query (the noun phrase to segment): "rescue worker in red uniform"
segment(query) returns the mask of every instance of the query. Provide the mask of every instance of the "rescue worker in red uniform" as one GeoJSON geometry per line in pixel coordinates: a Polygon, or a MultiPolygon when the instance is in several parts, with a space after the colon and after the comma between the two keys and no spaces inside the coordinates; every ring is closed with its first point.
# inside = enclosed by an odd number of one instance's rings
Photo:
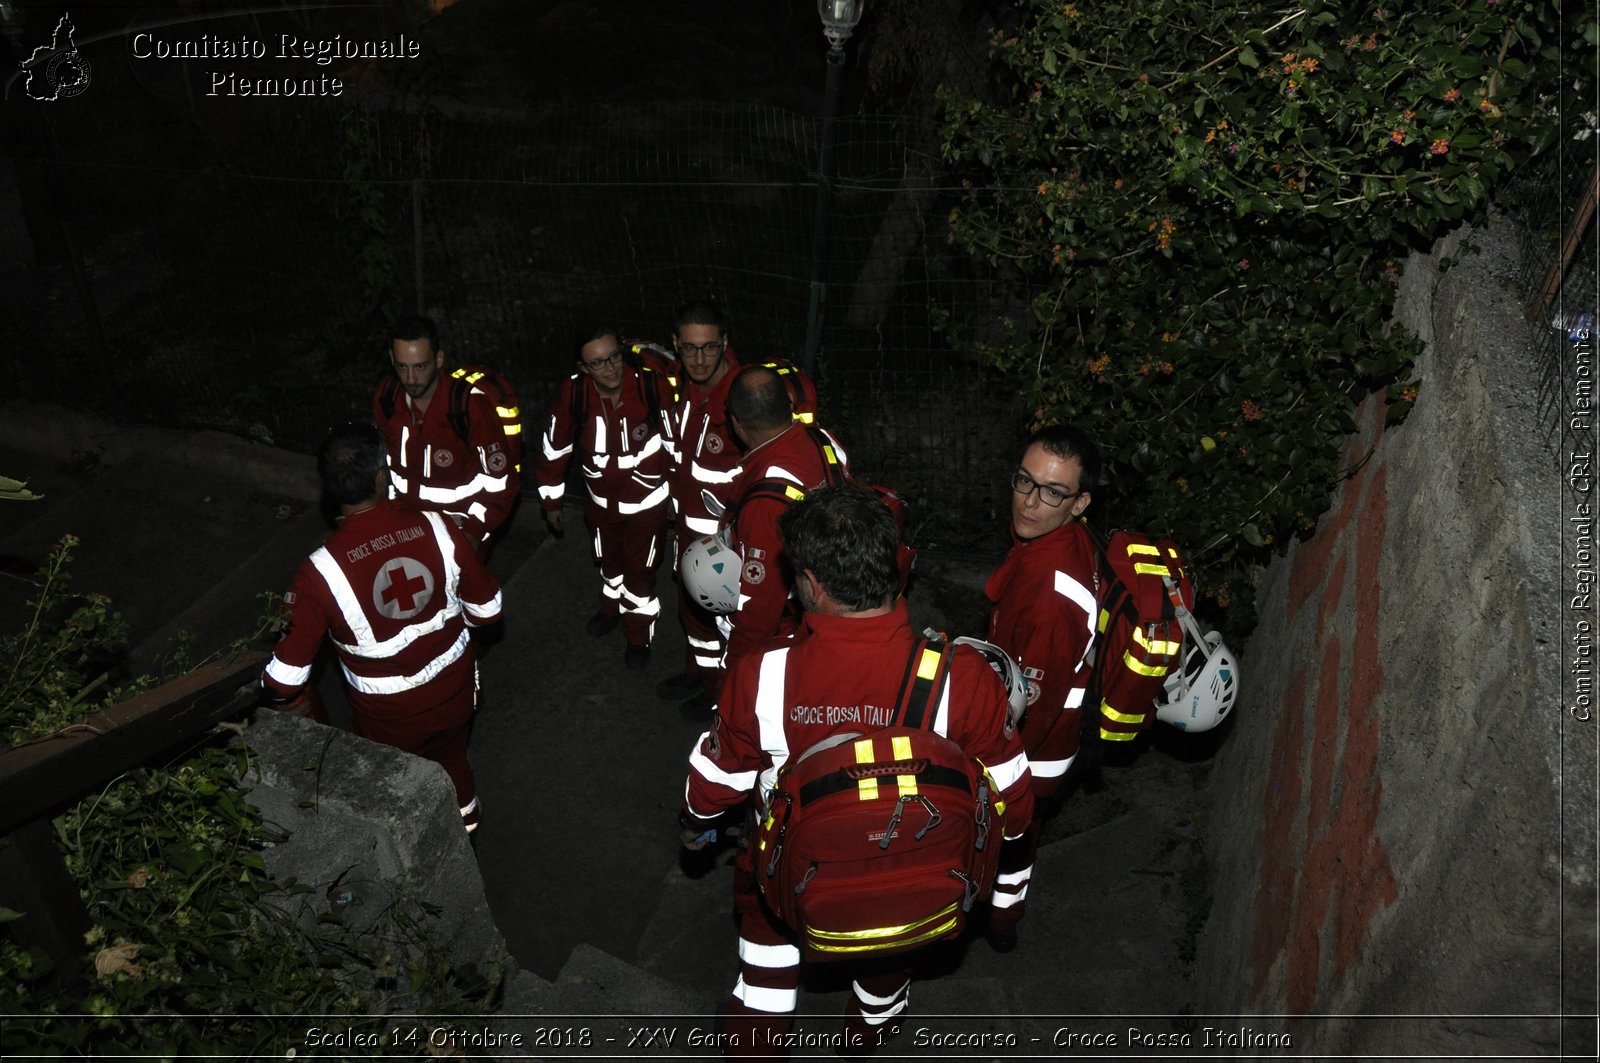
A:
{"type": "Polygon", "coordinates": [[[521,483],[493,402],[480,388],[442,373],[445,357],[435,324],[425,317],[406,317],[394,327],[389,359],[404,394],[395,397],[386,380],[380,383],[373,397],[374,419],[383,432],[388,454],[391,493],[403,508],[419,512],[438,512],[450,518],[466,533],[481,557],[486,553],[491,534],[507,519],[518,498],[521,483]],[[464,439],[449,420],[453,389],[465,388],[468,438],[464,439]]]}
{"type": "MultiPolygon", "coordinates": [[[[1067,425],[1040,428],[1027,441],[1012,477],[1011,550],[986,583],[985,593],[992,603],[988,639],[1017,660],[1027,685],[1027,705],[1020,730],[1032,766],[1033,794],[1041,803],[1056,797],[1079,748],[1082,708],[1090,676],[1098,613],[1098,551],[1081,519],[1099,478],[1099,454],[1086,435],[1067,425]]],[[[1004,848],[992,903],[989,941],[1003,951],[1013,948],[1030,881],[1039,828],[1036,821],[1021,840],[1004,848]]]]}
{"type": "MultiPolygon", "coordinates": [[[[754,652],[730,658],[717,716],[691,752],[680,826],[684,846],[702,848],[717,817],[754,799],[761,816],[779,770],[787,761],[833,735],[862,729],[858,719],[895,705],[916,638],[899,595],[898,530],[892,514],[876,494],[855,484],[815,490],[786,510],[780,524],[805,612],[800,634],[767,641],[754,652]],[[801,706],[828,706],[829,713],[800,712],[801,706]]],[[[800,950],[791,931],[771,914],[759,892],[752,849],[740,852],[733,876],[741,971],[724,1009],[729,1055],[772,1053],[761,1047],[792,1027],[799,981],[800,950]]],[[[1008,694],[984,658],[968,647],[957,646],[950,659],[950,682],[933,728],[984,763],[1005,803],[1006,834],[1033,817],[1028,761],[1016,732],[1007,727],[1008,694]]],[[[855,968],[845,1032],[874,1047],[907,1007],[910,980],[906,954],[855,968]]]]}
{"type": "Polygon", "coordinates": [[[584,628],[591,636],[603,636],[622,624],[626,640],[625,663],[630,668],[646,667],[661,605],[655,593],[660,543],[668,516],[669,478],[672,465],[671,426],[676,370],[649,350],[641,352],[641,365],[632,364],[615,328],[596,328],[581,345],[578,369],[559,389],[544,433],[535,473],[545,519],[553,534],[564,530],[562,507],[566,471],[576,448],[587,495],[583,512],[592,537],[594,559],[602,574],[601,606],[584,628]]]}
{"type": "Polygon", "coordinates": [[[847,455],[834,437],[818,426],[801,425],[792,418],[790,398],[777,371],[752,365],[741,372],[730,390],[728,408],[731,425],[747,449],[728,515],[732,545],[742,559],[740,587],[736,610],[726,618],[726,658],[748,653],[770,637],[794,631],[798,618],[798,607],[791,604],[791,574],[787,567],[778,521],[792,501],[758,489],[765,483],[781,483],[805,491],[826,483],[836,483],[848,476],[847,455]]]}
{"type": "MultiPolygon", "coordinates": [[[[710,301],[691,301],[678,309],[672,338],[684,379],[681,400],[674,414],[677,464],[670,484],[676,519],[675,565],[690,541],[717,530],[718,521],[701,496],[703,490],[724,503],[738,475],[742,452],[727,420],[726,403],[729,390],[742,365],[727,339],[726,319],[718,306],[710,301]]],[[[715,617],[680,588],[677,614],[687,642],[684,671],[657,684],[657,695],[665,700],[686,701],[685,709],[708,710],[718,685],[723,644],[715,617]]]]}
{"type": "MultiPolygon", "coordinates": [[[[718,531],[718,517],[703,500],[706,491],[725,508],[739,474],[744,453],[727,418],[727,398],[734,380],[744,367],[727,339],[727,322],[720,308],[711,301],[691,301],[677,310],[672,341],[683,371],[684,385],[674,420],[678,462],[672,480],[672,497],[676,515],[675,573],[685,549],[697,538],[718,531]]],[[[684,672],[659,682],[656,693],[663,699],[682,702],[681,710],[691,715],[709,712],[721,679],[720,663],[726,646],[715,615],[699,605],[690,593],[679,593],[678,615],[687,642],[684,672]]],[[[795,420],[810,424],[816,411],[816,388],[801,370],[783,363],[770,363],[784,379],[795,420]]]]}
{"type": "Polygon", "coordinates": [[[479,805],[467,753],[469,732],[477,701],[476,651],[468,629],[495,623],[501,615],[501,590],[462,531],[438,513],[411,511],[388,499],[383,437],[373,425],[352,424],[331,431],[318,456],[325,494],[339,509],[338,527],[298,570],[285,600],[291,620],[262,676],[262,687],[273,700],[291,701],[307,682],[324,633],[332,637],[346,680],[354,734],[435,761],[444,767],[454,786],[463,822],[469,832],[478,825],[479,805]]]}

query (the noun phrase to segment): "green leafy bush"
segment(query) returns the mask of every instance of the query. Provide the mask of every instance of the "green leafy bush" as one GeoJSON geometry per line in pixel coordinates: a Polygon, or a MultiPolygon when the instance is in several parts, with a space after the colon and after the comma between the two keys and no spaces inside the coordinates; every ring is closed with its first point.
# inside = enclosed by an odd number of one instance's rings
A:
{"type": "MultiPolygon", "coordinates": [[[[0,938],[0,1053],[83,1054],[101,1058],[135,1054],[264,1056],[304,1042],[305,1015],[480,1014],[492,1010],[502,972],[456,968],[449,949],[429,928],[437,907],[392,887],[380,911],[355,917],[296,881],[280,885],[269,877],[262,852],[283,839],[245,799],[239,783],[250,771],[247,750],[221,744],[230,725],[220,735],[204,736],[170,763],[137,769],[111,780],[53,822],[58,845],[91,919],[81,963],[89,988],[80,996],[59,989],[45,953],[0,938]]],[[[0,640],[0,723],[16,742],[53,732],[158,681],[144,675],[110,690],[108,678],[125,640],[125,627],[105,596],[71,594],[71,558],[78,541],[69,534],[52,548],[17,631],[0,640]]],[[[262,624],[278,619],[271,594],[262,624]]],[[[0,924],[27,915],[0,908],[0,924]]]]}
{"type": "Polygon", "coordinates": [[[1029,310],[999,322],[952,320],[946,324],[996,365],[1023,376],[1036,420],[1077,422],[1097,436],[1106,453],[1111,519],[1171,536],[1189,548],[1207,594],[1238,630],[1253,623],[1252,568],[1313,527],[1340,475],[1338,455],[1362,398],[1384,389],[1391,421],[1403,417],[1420,387],[1411,372],[1418,341],[1389,324],[1400,260],[1464,220],[1479,220],[1506,176],[1572,126],[1592,75],[1596,14],[1528,0],[1378,6],[1312,1],[1291,8],[1153,0],[1098,4],[1024,0],[1022,25],[992,42],[1011,99],[1003,107],[946,95],[947,158],[965,171],[964,195],[951,217],[952,239],[1014,278],[1029,310]]]}

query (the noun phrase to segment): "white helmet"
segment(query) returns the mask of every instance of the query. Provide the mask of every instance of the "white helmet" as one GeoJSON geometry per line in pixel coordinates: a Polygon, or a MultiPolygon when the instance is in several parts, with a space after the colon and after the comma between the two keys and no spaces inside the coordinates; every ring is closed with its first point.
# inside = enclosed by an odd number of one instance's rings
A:
{"type": "Polygon", "coordinates": [[[700,536],[685,548],[680,564],[683,586],[700,606],[714,613],[731,614],[736,610],[739,596],[742,564],[740,556],[720,534],[700,536]]]}
{"type": "Polygon", "coordinates": [[[1238,698],[1238,664],[1217,631],[1206,632],[1203,637],[1191,622],[1183,626],[1195,637],[1180,669],[1172,671],[1165,683],[1166,701],[1157,705],[1157,718],[1184,731],[1197,732],[1209,730],[1221,723],[1238,698]]]}
{"type": "Polygon", "coordinates": [[[952,640],[952,645],[967,645],[982,654],[1004,683],[1008,694],[1008,722],[1013,728],[1019,723],[1027,704],[1027,686],[1018,664],[1007,652],[993,643],[967,636],[960,636],[952,640]]]}

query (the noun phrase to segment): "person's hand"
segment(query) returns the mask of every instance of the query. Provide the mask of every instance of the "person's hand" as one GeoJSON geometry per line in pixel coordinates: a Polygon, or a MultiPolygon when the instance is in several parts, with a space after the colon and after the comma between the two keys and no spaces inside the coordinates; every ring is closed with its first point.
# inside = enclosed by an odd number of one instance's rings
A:
{"type": "Polygon", "coordinates": [[[716,841],[718,833],[717,828],[713,827],[702,831],[697,828],[684,828],[680,830],[680,842],[685,849],[694,852],[700,851],[716,841]]]}
{"type": "Polygon", "coordinates": [[[543,515],[547,526],[552,535],[560,538],[564,533],[564,518],[561,510],[546,510],[543,515]]]}

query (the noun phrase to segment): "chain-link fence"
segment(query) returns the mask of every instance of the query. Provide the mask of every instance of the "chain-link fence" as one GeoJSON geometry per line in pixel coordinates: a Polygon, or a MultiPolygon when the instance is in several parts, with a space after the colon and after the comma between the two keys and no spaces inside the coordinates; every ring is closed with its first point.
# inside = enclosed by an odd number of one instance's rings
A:
{"type": "MultiPolygon", "coordinates": [[[[570,107],[512,116],[343,107],[320,99],[214,114],[173,163],[160,140],[140,141],[99,110],[53,113],[18,176],[50,191],[28,220],[0,224],[0,270],[26,306],[10,369],[23,393],[171,424],[229,429],[305,451],[329,424],[364,413],[387,351],[386,322],[417,307],[440,320],[451,361],[494,364],[515,380],[534,425],[574,363],[578,331],[609,321],[633,337],[668,340],[674,308],[688,298],[714,296],[729,314],[734,347],[748,356],[803,358],[811,286],[820,120],[754,104],[691,104],[570,107]]],[[[902,488],[946,538],[991,531],[1005,496],[1000,471],[1024,427],[1015,387],[952,349],[934,327],[935,311],[981,317],[999,293],[943,239],[949,203],[934,162],[903,141],[893,119],[840,118],[818,374],[825,422],[842,436],[863,476],[902,488]]]]}

